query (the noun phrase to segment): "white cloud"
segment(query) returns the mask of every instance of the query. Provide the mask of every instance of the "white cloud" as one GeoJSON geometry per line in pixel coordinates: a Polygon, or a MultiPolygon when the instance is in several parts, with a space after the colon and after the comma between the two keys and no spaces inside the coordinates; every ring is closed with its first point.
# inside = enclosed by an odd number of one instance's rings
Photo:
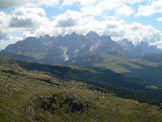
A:
{"type": "Polygon", "coordinates": [[[6,46],[7,46],[9,38],[9,31],[8,27],[10,16],[9,15],[4,13],[5,12],[0,12],[0,51],[2,49],[6,46]]]}
{"type": "MultiPolygon", "coordinates": [[[[96,4],[97,0],[64,0],[62,4],[62,6],[69,6],[77,3],[81,4],[81,6],[91,5],[95,5],[96,4]]],[[[104,0],[100,0],[102,1],[104,0]]]]}
{"type": "Polygon", "coordinates": [[[86,15],[100,16],[104,14],[106,14],[110,12],[115,10],[115,11],[117,10],[118,16],[120,13],[120,16],[128,16],[132,14],[133,12],[132,8],[129,6],[125,4],[131,4],[146,1],[144,0],[74,0],[70,1],[68,0],[64,0],[64,3],[63,1],[62,6],[66,6],[76,4],[78,3],[81,7],[80,10],[81,8],[81,13],[85,14],[86,15]],[[118,10],[119,8],[121,11],[118,10]]]}
{"type": "Polygon", "coordinates": [[[148,16],[159,13],[162,13],[162,0],[154,0],[156,1],[152,1],[152,3],[148,5],[144,5],[139,7],[138,10],[137,14],[135,15],[138,16],[148,16]]]}
{"type": "Polygon", "coordinates": [[[82,0],[81,5],[82,5],[81,12],[86,15],[100,16],[106,14],[108,14],[110,11],[115,10],[121,6],[123,5],[119,2],[114,1],[110,0],[100,0],[102,1],[88,2],[83,2],[82,0]]]}
{"type": "Polygon", "coordinates": [[[99,16],[103,14],[103,10],[99,8],[95,7],[83,7],[82,6],[81,11],[84,15],[86,15],[99,16]]]}
{"type": "Polygon", "coordinates": [[[36,37],[47,34],[51,34],[49,33],[52,32],[53,26],[52,28],[52,24],[46,16],[44,9],[40,8],[17,8],[19,9],[15,9],[11,14],[5,14],[4,12],[0,12],[0,37],[1,35],[0,44],[0,50],[9,44],[15,43],[19,39],[25,38],[29,36],[36,36],[36,37]]]}
{"type": "Polygon", "coordinates": [[[77,17],[78,19],[77,15],[80,14],[78,12],[74,12],[70,10],[67,10],[64,14],[58,15],[55,20],[56,22],[56,26],[61,27],[70,27],[74,26],[78,24],[77,17]]]}
{"type": "Polygon", "coordinates": [[[146,2],[150,2],[152,0],[118,0],[121,1],[124,3],[130,4],[141,3],[146,2]]]}
{"type": "Polygon", "coordinates": [[[34,6],[47,5],[48,6],[53,5],[57,5],[59,2],[59,0],[0,0],[0,9],[4,9],[13,8],[21,7],[24,6],[22,7],[27,6],[34,6]]]}
{"type": "Polygon", "coordinates": [[[70,6],[78,2],[80,1],[78,0],[69,0],[71,1],[67,0],[64,0],[62,4],[62,6],[70,6]]]}
{"type": "Polygon", "coordinates": [[[121,20],[120,21],[118,20],[111,20],[107,21],[107,27],[105,29],[104,33],[109,35],[113,38],[111,39],[118,41],[122,39],[126,38],[135,44],[139,43],[143,41],[152,42],[160,41],[162,36],[162,33],[159,31],[155,29],[151,26],[145,25],[143,25],[139,23],[128,24],[121,20]]]}
{"type": "Polygon", "coordinates": [[[158,18],[157,17],[157,21],[162,22],[162,17],[158,18]]]}
{"type": "Polygon", "coordinates": [[[45,11],[41,8],[19,8],[14,11],[9,15],[2,12],[0,12],[0,26],[1,28],[2,26],[4,31],[0,28],[0,39],[1,37],[4,39],[1,39],[0,46],[4,48],[8,44],[16,42],[21,37],[25,38],[29,36],[35,36],[37,37],[42,36],[47,34],[55,36],[62,35],[70,34],[73,32],[75,32],[79,34],[85,34],[89,32],[90,31],[94,31],[101,35],[107,35],[111,36],[113,40],[118,41],[123,39],[126,38],[136,44],[143,41],[147,41],[155,44],[155,41],[157,45],[159,43],[158,42],[162,41],[162,33],[151,26],[149,26],[143,25],[139,23],[128,24],[124,21],[119,19],[115,19],[114,17],[110,17],[106,19],[102,20],[98,20],[93,16],[85,14],[82,12],[78,12],[70,10],[65,11],[64,13],[54,17],[52,21],[49,20],[46,16],[46,15],[45,11]],[[18,35],[17,33],[21,32],[22,34],[18,35]],[[15,18],[17,19],[12,19],[15,18]]]}
{"type": "Polygon", "coordinates": [[[62,6],[68,6],[78,3],[82,6],[87,6],[96,5],[102,3],[111,3],[113,4],[109,4],[108,8],[109,7],[114,6],[114,4],[132,4],[145,2],[149,2],[151,0],[64,0],[62,4],[62,6]]]}
{"type": "Polygon", "coordinates": [[[54,24],[53,34],[56,35],[64,35],[69,34],[73,32],[76,32],[80,34],[84,34],[93,28],[96,28],[97,26],[96,22],[97,22],[93,17],[87,16],[84,15],[79,12],[68,10],[66,12],[62,14],[55,17],[52,23],[54,24]],[[93,25],[95,24],[96,26],[93,25]]]}
{"type": "Polygon", "coordinates": [[[30,35],[39,36],[43,34],[50,34],[52,24],[46,16],[46,14],[44,10],[45,9],[39,8],[19,8],[17,9],[12,13],[10,22],[9,26],[11,29],[25,33],[24,36],[30,35]]]}
{"type": "Polygon", "coordinates": [[[44,10],[41,8],[18,8],[20,9],[16,9],[13,13],[11,17],[10,24],[9,26],[15,28],[34,28],[36,26],[40,26],[40,24],[44,23],[46,20],[47,19],[45,15],[46,15],[44,10]]]}
{"type": "Polygon", "coordinates": [[[133,9],[130,7],[126,5],[121,6],[119,9],[116,10],[116,15],[119,16],[127,16],[125,17],[129,16],[134,13],[133,9]]]}
{"type": "Polygon", "coordinates": [[[10,17],[11,16],[5,13],[0,11],[0,30],[7,27],[9,23],[10,17]]]}

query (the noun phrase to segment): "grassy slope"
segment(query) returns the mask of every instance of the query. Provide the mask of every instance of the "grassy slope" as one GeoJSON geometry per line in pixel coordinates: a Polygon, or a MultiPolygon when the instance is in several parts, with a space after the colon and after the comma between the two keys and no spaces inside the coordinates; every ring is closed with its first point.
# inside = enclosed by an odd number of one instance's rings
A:
{"type": "Polygon", "coordinates": [[[113,71],[119,73],[127,72],[131,72],[131,69],[143,69],[143,67],[139,65],[144,65],[152,67],[156,67],[160,65],[157,63],[146,61],[138,59],[133,60],[129,60],[119,56],[114,56],[105,54],[101,54],[95,53],[96,54],[92,54],[80,56],[74,58],[69,62],[66,63],[69,64],[83,66],[92,66],[101,67],[112,70],[113,71]],[[129,70],[128,68],[129,66],[129,70]]]}
{"type": "MultiPolygon", "coordinates": [[[[8,59],[4,61],[0,60],[3,64],[1,62],[0,69],[0,122],[17,122],[21,121],[26,122],[34,122],[32,121],[38,122],[49,121],[54,122],[52,121],[65,122],[63,121],[70,122],[92,122],[96,121],[101,122],[109,121],[132,122],[142,121],[143,122],[160,122],[162,117],[162,112],[159,107],[153,106],[147,104],[139,103],[136,101],[127,99],[123,99],[115,96],[109,93],[104,93],[95,90],[91,90],[91,86],[81,82],[65,81],[59,79],[48,73],[30,70],[25,70],[16,65],[16,67],[13,65],[14,61],[6,62],[8,59]],[[47,108],[47,110],[41,109],[40,105],[43,100],[48,102],[48,98],[51,98],[53,94],[58,95],[57,100],[57,105],[59,105],[60,94],[67,94],[63,96],[65,97],[75,99],[78,103],[82,103],[83,105],[88,102],[88,104],[93,106],[81,112],[71,112],[67,113],[65,109],[70,109],[68,105],[62,107],[57,111],[55,113],[51,113],[47,108]]],[[[53,102],[51,106],[56,106],[53,102]]]]}
{"type": "Polygon", "coordinates": [[[114,56],[103,54],[89,54],[89,55],[77,57],[72,59],[71,61],[67,62],[67,64],[74,65],[84,66],[99,67],[106,69],[108,69],[118,73],[127,74],[125,75],[136,77],[144,80],[154,85],[162,85],[162,77],[161,73],[162,69],[162,65],[159,63],[151,62],[140,59],[129,60],[122,57],[114,56]]]}
{"type": "Polygon", "coordinates": [[[86,68],[70,66],[56,65],[51,65],[39,63],[32,63],[20,61],[16,61],[18,65],[25,69],[32,70],[41,71],[51,73],[57,77],[62,79],[65,80],[75,80],[85,82],[93,83],[97,83],[115,87],[120,88],[129,88],[137,90],[137,89],[142,90],[146,88],[144,87],[148,84],[147,83],[141,80],[134,78],[124,76],[118,73],[116,73],[110,70],[106,70],[98,68],[93,68],[95,69],[90,68],[86,68]]]}
{"type": "MultiPolygon", "coordinates": [[[[50,73],[59,79],[61,79],[67,81],[73,80],[78,81],[94,84],[101,87],[105,90],[108,90],[123,98],[129,98],[152,104],[159,105],[162,101],[162,90],[158,87],[151,85],[147,84],[146,82],[139,79],[125,76],[121,75],[122,74],[115,73],[110,70],[106,70],[98,68],[86,68],[70,66],[56,65],[51,65],[39,63],[26,62],[15,60],[9,60],[5,62],[7,62],[13,65],[13,64],[28,70],[40,71],[48,73],[50,73]]],[[[51,80],[45,80],[49,82],[51,80]]]]}

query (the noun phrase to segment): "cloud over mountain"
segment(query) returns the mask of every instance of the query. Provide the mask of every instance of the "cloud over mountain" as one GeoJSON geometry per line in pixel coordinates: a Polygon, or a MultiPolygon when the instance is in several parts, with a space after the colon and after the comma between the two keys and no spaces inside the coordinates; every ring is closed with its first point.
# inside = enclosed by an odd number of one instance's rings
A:
{"type": "MultiPolygon", "coordinates": [[[[63,35],[70,34],[74,32],[80,34],[84,34],[84,35],[90,31],[94,31],[101,35],[107,35],[111,36],[113,40],[118,41],[126,38],[136,44],[143,41],[147,41],[151,43],[158,44],[162,43],[156,43],[162,40],[162,32],[157,28],[161,26],[153,26],[146,23],[142,24],[138,18],[137,21],[132,21],[134,16],[134,20],[140,16],[149,16],[153,14],[161,13],[161,0],[99,0],[101,1],[95,0],[62,0],[64,1],[56,0],[29,0],[31,1],[25,0],[11,0],[13,1],[5,0],[0,0],[0,9],[6,9],[10,12],[0,11],[0,27],[1,37],[6,37],[3,39],[1,38],[1,42],[9,43],[13,43],[19,40],[14,40],[16,39],[25,38],[30,36],[39,37],[47,34],[53,36],[63,35]],[[48,9],[44,6],[48,5],[54,6],[53,10],[50,14],[48,9]],[[54,16],[48,17],[52,13],[58,13],[53,15],[54,16]],[[6,8],[13,8],[15,9],[9,10],[6,8]],[[61,11],[58,14],[59,9],[61,11]],[[152,13],[150,13],[150,9],[152,13]],[[133,6],[136,5],[137,7],[133,6]],[[149,8],[149,10],[146,9],[149,8]]],[[[160,23],[161,17],[157,16],[153,21],[160,23]]],[[[6,46],[2,46],[3,48],[6,46]]]]}

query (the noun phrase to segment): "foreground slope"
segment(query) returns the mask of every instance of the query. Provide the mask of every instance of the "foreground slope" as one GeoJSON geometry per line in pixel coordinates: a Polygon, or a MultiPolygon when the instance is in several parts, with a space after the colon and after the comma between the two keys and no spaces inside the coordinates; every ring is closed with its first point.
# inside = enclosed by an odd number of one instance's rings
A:
{"type": "MultiPolygon", "coordinates": [[[[134,100],[127,99],[123,99],[115,96],[113,94],[103,90],[99,87],[92,85],[80,82],[76,82],[69,80],[63,80],[48,72],[44,72],[33,70],[26,70],[21,67],[17,64],[17,61],[8,59],[9,58],[0,57],[0,120],[2,122],[16,122],[20,121],[27,122],[51,122],[55,121],[68,122],[92,122],[96,121],[101,122],[113,121],[130,122],[135,122],[139,121],[146,122],[160,122],[162,117],[162,111],[160,107],[146,104],[147,103],[140,103],[134,100]]],[[[30,65],[30,63],[27,64],[30,65]]]]}

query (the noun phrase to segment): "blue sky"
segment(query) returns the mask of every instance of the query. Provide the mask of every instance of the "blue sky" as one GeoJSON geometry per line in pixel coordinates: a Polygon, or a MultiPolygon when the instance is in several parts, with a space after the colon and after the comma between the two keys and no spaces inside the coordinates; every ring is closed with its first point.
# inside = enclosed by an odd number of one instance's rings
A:
{"type": "Polygon", "coordinates": [[[39,37],[48,34],[54,36],[70,34],[73,32],[80,34],[85,34],[90,31],[94,31],[101,35],[109,35],[115,41],[119,41],[126,38],[134,44],[137,44],[143,41],[147,41],[150,45],[155,45],[160,48],[162,48],[162,0],[11,0],[0,0],[0,49],[4,49],[8,44],[14,43],[25,38],[30,36],[39,37]]]}

